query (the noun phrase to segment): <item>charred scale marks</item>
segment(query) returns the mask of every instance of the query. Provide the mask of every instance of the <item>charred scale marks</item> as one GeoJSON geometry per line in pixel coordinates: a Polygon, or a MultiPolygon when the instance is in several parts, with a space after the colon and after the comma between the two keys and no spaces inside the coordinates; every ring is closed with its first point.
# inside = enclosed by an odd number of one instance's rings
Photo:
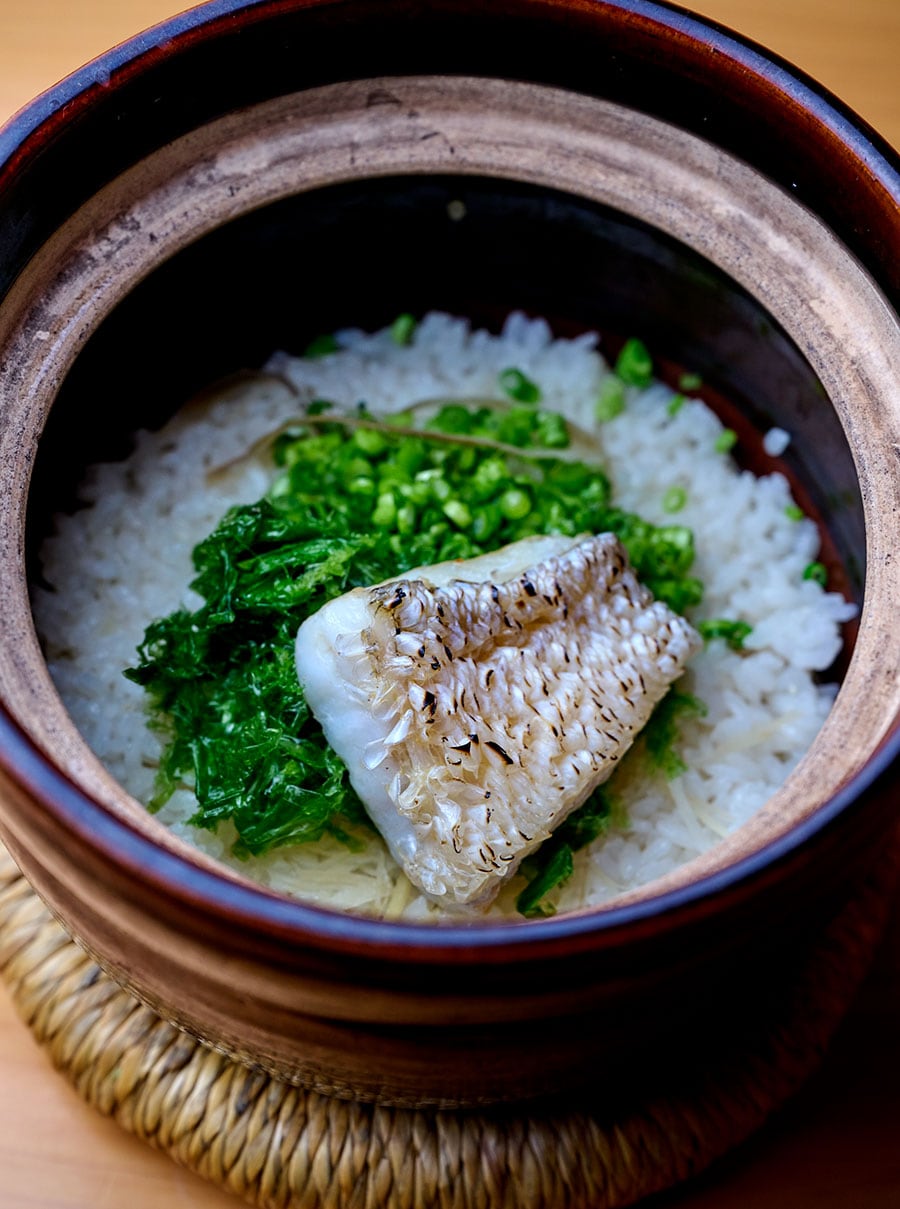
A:
{"type": "Polygon", "coordinates": [[[514,764],[514,760],[500,744],[493,740],[488,740],[485,745],[496,753],[503,761],[506,765],[510,765],[514,764]]]}
{"type": "Polygon", "coordinates": [[[622,692],[622,696],[629,708],[633,707],[633,703],[630,698],[629,695],[632,685],[618,677],[617,681],[622,692]]]}
{"type": "Polygon", "coordinates": [[[485,863],[489,865],[491,869],[496,870],[499,866],[498,858],[489,844],[485,841],[481,848],[479,848],[479,855],[485,863]]]}
{"type": "Polygon", "coordinates": [[[633,611],[646,609],[645,593],[609,538],[579,540],[545,561],[521,562],[509,578],[451,579],[443,586],[408,578],[373,589],[373,601],[385,601],[398,612],[376,615],[368,659],[375,661],[382,648],[391,659],[382,691],[394,726],[413,702],[416,719],[408,738],[392,746],[392,761],[408,778],[391,797],[422,835],[422,846],[443,845],[434,879],[448,889],[435,889],[433,896],[460,903],[481,901],[494,880],[480,869],[493,864],[494,876],[507,874],[597,782],[598,773],[608,775],[638,729],[663,691],[652,651],[669,653],[671,631],[682,651],[672,656],[676,663],[691,646],[678,618],[665,630],[663,617],[637,629],[633,611]],[[402,658],[408,650],[419,653],[409,674],[402,658]],[[405,634],[394,640],[392,622],[405,620],[405,634]],[[631,651],[631,635],[640,632],[638,650],[631,651]],[[605,596],[611,580],[615,580],[614,598],[605,596]]]}

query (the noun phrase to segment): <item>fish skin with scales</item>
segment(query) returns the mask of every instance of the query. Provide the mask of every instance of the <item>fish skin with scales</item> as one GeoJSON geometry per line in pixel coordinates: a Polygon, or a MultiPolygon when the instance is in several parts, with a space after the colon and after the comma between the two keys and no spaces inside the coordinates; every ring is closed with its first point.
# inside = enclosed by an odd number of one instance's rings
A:
{"type": "Polygon", "coordinates": [[[528,537],[487,555],[415,569],[370,588],[357,588],[331,601],[300,626],[296,646],[297,676],[330,744],[346,763],[355,789],[407,877],[435,902],[458,912],[483,910],[518,867],[613,771],[702,640],[693,628],[639,582],[617,537],[605,535],[528,537]]]}

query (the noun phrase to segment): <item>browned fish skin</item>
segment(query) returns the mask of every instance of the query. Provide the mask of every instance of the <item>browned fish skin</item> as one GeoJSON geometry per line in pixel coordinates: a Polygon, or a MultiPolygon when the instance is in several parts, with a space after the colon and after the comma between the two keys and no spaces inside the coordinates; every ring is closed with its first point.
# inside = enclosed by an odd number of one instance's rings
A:
{"type": "Polygon", "coordinates": [[[399,579],[369,590],[372,623],[361,639],[379,686],[372,708],[385,727],[384,749],[393,771],[386,793],[416,832],[416,852],[400,857],[411,880],[447,906],[490,900],[506,877],[610,774],[700,642],[693,628],[640,585],[617,538],[608,534],[576,541],[565,551],[502,583],[463,581],[466,564],[460,564],[460,579],[436,588],[425,578],[399,579]]]}

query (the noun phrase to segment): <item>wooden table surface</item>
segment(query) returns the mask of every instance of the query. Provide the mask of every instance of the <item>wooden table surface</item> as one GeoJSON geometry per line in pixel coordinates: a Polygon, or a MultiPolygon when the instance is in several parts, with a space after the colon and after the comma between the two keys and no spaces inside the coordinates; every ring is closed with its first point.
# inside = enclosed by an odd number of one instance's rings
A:
{"type": "MultiPolygon", "coordinates": [[[[659,1209],[898,1209],[900,1197],[900,901],[875,966],[817,1077],[753,1140],[713,1167],[703,1178],[652,1202],[659,1209]]],[[[48,1064],[0,990],[0,1207],[18,1209],[227,1209],[239,1202],[188,1174],[87,1108],[48,1064]]],[[[822,82],[864,117],[897,148],[900,141],[900,0],[697,0],[693,8],[769,46],[822,82]]],[[[31,97],[109,46],[182,9],[177,0],[0,0],[0,121],[26,103],[31,97]]]]}

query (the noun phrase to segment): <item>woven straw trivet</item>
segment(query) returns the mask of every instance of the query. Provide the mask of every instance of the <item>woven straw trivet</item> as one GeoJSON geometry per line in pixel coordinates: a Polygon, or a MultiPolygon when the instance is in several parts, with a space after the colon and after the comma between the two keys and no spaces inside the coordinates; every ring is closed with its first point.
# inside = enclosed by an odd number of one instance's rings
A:
{"type": "Polygon", "coordinates": [[[753,1037],[742,1036],[711,1070],[700,1070],[686,1083],[616,1112],[583,1094],[568,1106],[529,1104],[469,1112],[395,1109],[333,1099],[289,1085],[226,1058],[168,1024],[105,975],[53,919],[0,844],[0,967],[19,1013],[57,1066],[89,1103],[199,1175],[263,1209],[618,1209],[689,1177],[749,1135],[813,1072],[868,967],[886,918],[897,865],[895,856],[865,882],[811,953],[799,958],[795,983],[771,999],[772,1010],[753,1037]]]}

